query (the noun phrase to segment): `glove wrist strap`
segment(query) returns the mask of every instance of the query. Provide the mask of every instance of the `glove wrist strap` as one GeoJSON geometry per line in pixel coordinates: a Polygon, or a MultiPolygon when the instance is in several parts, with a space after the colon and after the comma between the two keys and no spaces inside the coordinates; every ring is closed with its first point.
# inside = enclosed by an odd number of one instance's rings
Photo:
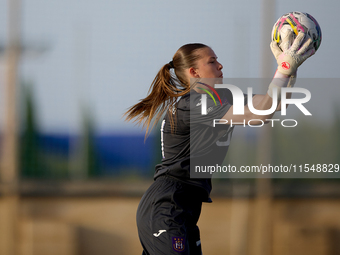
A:
{"type": "Polygon", "coordinates": [[[282,99],[281,98],[281,88],[284,87],[293,87],[296,81],[296,73],[292,75],[289,76],[281,73],[278,71],[277,70],[273,78],[273,79],[270,84],[267,92],[270,97],[273,98],[274,88],[276,88],[276,91],[278,100],[282,99]]]}

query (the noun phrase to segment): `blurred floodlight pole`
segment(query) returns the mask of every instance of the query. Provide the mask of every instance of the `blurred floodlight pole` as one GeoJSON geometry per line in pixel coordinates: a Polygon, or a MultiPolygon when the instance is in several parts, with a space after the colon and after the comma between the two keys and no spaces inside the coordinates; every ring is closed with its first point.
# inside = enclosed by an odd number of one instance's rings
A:
{"type": "Polygon", "coordinates": [[[17,92],[16,94],[17,86],[17,75],[18,63],[21,49],[20,42],[20,0],[8,0],[8,17],[9,21],[7,45],[5,51],[5,99],[4,97],[5,105],[5,118],[4,137],[3,152],[4,150],[3,159],[4,165],[2,170],[1,177],[2,182],[7,183],[15,183],[17,180],[17,132],[18,127],[17,123],[18,119],[17,112],[17,92]]]}
{"type": "MultiPolygon", "coordinates": [[[[253,225],[254,226],[253,230],[252,255],[272,255],[272,219],[271,215],[272,211],[272,199],[273,195],[272,190],[271,176],[265,176],[268,178],[261,178],[258,176],[256,184],[255,215],[253,225]]],[[[275,0],[261,0],[262,8],[262,34],[261,43],[262,47],[261,52],[262,57],[261,74],[262,78],[268,78],[273,76],[273,60],[274,60],[269,47],[272,27],[275,21],[275,0]]],[[[263,126],[258,145],[258,164],[267,164],[271,163],[272,153],[272,128],[268,123],[268,125],[263,126]]],[[[264,84],[265,92],[269,84],[264,84]]]]}
{"type": "Polygon", "coordinates": [[[16,255],[18,251],[18,206],[19,202],[18,189],[18,137],[17,94],[17,70],[21,47],[20,42],[21,4],[21,0],[8,0],[8,27],[7,46],[5,50],[5,93],[4,104],[5,122],[3,134],[2,155],[2,165],[0,169],[1,184],[2,190],[2,200],[5,204],[4,210],[5,210],[3,222],[0,232],[0,238],[3,240],[1,250],[3,255],[16,255]]]}

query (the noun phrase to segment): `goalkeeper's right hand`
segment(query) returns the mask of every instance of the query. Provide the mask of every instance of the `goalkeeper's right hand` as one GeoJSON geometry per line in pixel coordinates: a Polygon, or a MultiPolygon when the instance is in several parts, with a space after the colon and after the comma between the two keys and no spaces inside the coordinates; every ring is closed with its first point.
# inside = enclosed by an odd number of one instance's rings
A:
{"type": "Polygon", "coordinates": [[[315,54],[315,48],[310,49],[309,47],[312,43],[312,39],[307,35],[300,31],[290,47],[290,38],[293,34],[284,38],[281,45],[282,49],[281,49],[276,42],[272,41],[270,45],[272,52],[276,59],[278,64],[278,71],[283,74],[288,75],[292,75],[296,73],[297,69],[306,59],[315,54]],[[306,36],[309,38],[302,44],[305,37],[306,36]]]}

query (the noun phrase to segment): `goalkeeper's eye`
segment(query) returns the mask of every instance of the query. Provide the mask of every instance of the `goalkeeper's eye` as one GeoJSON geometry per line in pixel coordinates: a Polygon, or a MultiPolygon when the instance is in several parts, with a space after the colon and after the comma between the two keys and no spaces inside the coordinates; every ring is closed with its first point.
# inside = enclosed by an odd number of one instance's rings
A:
{"type": "Polygon", "coordinates": [[[211,64],[212,64],[216,63],[217,57],[211,57],[208,63],[211,64]]]}

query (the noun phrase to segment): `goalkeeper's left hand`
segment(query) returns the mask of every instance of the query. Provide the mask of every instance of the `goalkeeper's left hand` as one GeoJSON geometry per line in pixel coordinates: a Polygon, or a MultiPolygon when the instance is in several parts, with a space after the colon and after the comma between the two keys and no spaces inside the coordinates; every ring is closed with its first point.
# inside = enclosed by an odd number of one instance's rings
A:
{"type": "Polygon", "coordinates": [[[304,61],[315,53],[315,48],[309,49],[312,42],[312,39],[307,35],[301,32],[300,31],[290,47],[290,37],[294,35],[292,34],[283,39],[283,41],[281,45],[282,49],[281,49],[276,42],[272,41],[270,45],[272,52],[276,59],[278,64],[278,71],[283,74],[288,75],[292,75],[296,73],[297,69],[304,61]],[[309,38],[303,43],[305,36],[309,38]]]}

